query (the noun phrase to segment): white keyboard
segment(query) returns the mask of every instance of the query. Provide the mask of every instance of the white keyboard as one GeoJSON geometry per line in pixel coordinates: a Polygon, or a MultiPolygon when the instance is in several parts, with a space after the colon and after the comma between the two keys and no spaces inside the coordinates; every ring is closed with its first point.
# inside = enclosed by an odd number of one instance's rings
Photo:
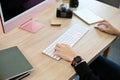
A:
{"type": "Polygon", "coordinates": [[[60,60],[60,57],[59,57],[55,55],[54,54],[55,51],[54,48],[55,47],[57,43],[62,43],[70,45],[72,47],[80,38],[84,36],[84,35],[88,30],[89,29],[84,27],[84,26],[79,25],[75,25],[71,27],[64,33],[59,37],[50,45],[44,50],[43,51],[42,53],[47,55],[53,58],[53,59],[60,60]]]}

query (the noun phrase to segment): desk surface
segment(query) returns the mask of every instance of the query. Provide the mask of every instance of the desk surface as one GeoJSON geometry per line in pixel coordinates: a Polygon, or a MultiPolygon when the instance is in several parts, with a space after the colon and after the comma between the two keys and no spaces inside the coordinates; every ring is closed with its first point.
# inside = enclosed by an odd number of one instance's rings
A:
{"type": "MultiPolygon", "coordinates": [[[[62,26],[60,27],[51,27],[50,24],[51,20],[55,18],[56,6],[58,6],[57,4],[46,10],[37,16],[35,19],[36,20],[41,23],[44,24],[44,28],[42,29],[38,32],[34,34],[17,28],[10,32],[6,34],[3,34],[1,29],[0,31],[0,49],[3,49],[14,46],[18,46],[20,50],[21,50],[32,65],[33,65],[34,69],[30,76],[27,77],[23,80],[68,80],[75,72],[69,63],[63,60],[57,61],[52,59],[47,56],[42,54],[42,51],[47,47],[58,37],[63,33],[71,26],[75,24],[77,24],[82,25],[89,28],[90,29],[88,33],[74,46],[73,47],[73,48],[79,56],[80,55],[88,62],[92,61],[98,54],[98,53],[104,49],[108,46],[114,41],[115,37],[116,36],[109,35],[94,29],[94,24],[92,25],[88,25],[79,19],[75,16],[74,15],[72,19],[62,19],[62,26]]],[[[97,1],[91,0],[80,0],[80,5],[78,9],[85,8],[92,10],[95,13],[99,16],[109,21],[118,27],[119,27],[120,23],[119,21],[120,17],[119,12],[120,14],[120,10],[97,1]],[[118,15],[119,15],[119,17],[115,16],[118,15]]]]}

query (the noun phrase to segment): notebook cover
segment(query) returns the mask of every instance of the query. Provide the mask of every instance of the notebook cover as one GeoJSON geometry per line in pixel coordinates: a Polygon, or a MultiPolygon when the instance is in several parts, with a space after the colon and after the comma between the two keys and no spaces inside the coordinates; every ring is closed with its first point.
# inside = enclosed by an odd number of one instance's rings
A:
{"type": "Polygon", "coordinates": [[[2,80],[5,80],[10,79],[14,77],[18,76],[27,72],[31,71],[33,68],[32,66],[21,52],[16,46],[15,47],[7,48],[9,49],[0,50],[0,74],[2,78],[2,80]]]}
{"type": "Polygon", "coordinates": [[[23,74],[22,74],[16,77],[9,79],[10,80],[20,80],[30,75],[30,73],[28,72],[23,74]]]}

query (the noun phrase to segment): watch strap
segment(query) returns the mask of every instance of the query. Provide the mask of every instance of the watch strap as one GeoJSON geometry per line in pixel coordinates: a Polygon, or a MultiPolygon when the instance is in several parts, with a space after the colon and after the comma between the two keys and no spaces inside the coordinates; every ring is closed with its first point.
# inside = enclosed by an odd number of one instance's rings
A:
{"type": "Polygon", "coordinates": [[[82,61],[83,63],[83,59],[79,56],[76,56],[71,63],[72,66],[75,67],[81,63],[82,61]]]}

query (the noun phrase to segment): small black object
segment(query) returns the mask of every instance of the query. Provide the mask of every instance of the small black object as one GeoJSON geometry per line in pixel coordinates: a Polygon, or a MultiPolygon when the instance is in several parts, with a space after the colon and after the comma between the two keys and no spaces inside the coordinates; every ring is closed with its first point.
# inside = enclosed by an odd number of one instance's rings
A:
{"type": "Polygon", "coordinates": [[[75,67],[79,64],[80,64],[83,59],[79,56],[76,56],[73,60],[71,64],[74,68],[75,67]]]}
{"type": "Polygon", "coordinates": [[[71,8],[77,8],[79,4],[79,0],[70,0],[69,5],[71,8]]]}
{"type": "Polygon", "coordinates": [[[72,18],[72,14],[73,14],[72,10],[69,8],[68,8],[66,4],[61,4],[59,8],[57,8],[56,17],[63,18],[72,18]]]}

